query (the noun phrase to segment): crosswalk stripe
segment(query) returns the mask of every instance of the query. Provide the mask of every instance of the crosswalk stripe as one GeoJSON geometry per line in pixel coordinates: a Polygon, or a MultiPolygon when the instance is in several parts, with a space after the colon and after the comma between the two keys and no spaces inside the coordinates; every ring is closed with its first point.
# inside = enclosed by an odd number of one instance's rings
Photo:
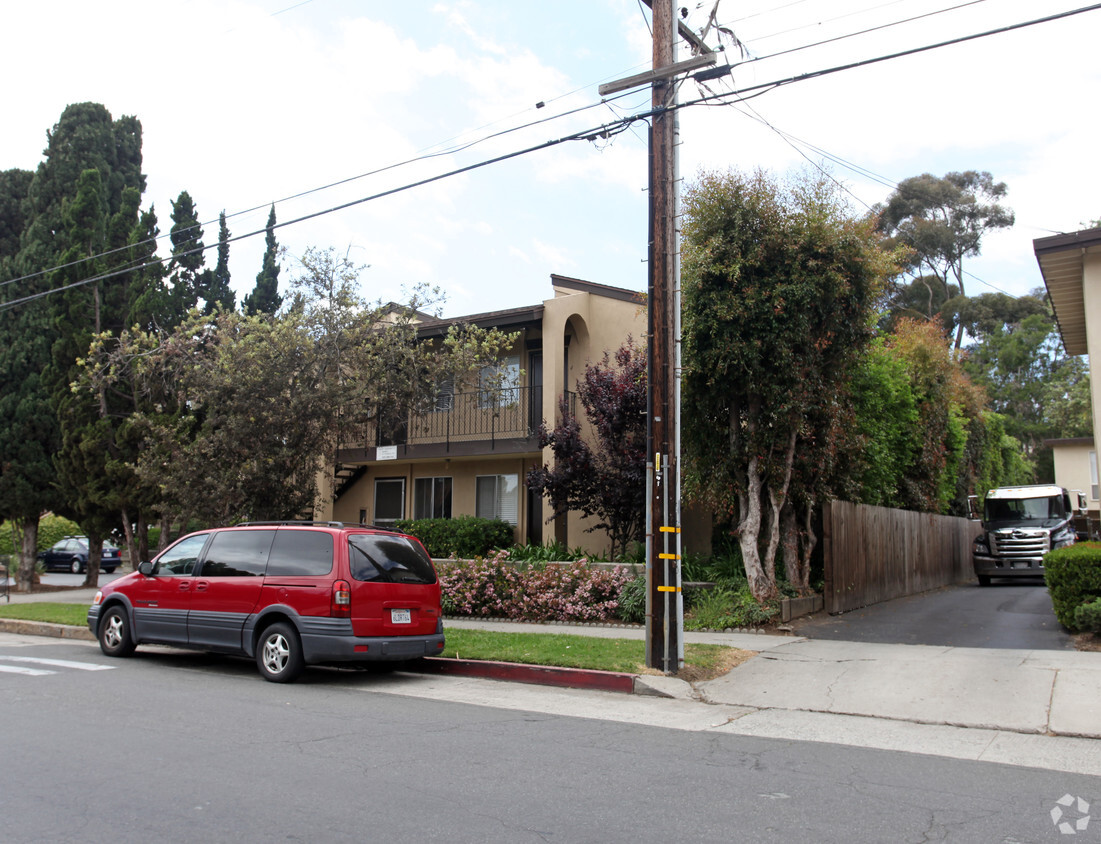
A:
{"type": "Polygon", "coordinates": [[[0,664],[0,673],[10,673],[33,676],[38,676],[51,675],[57,673],[53,671],[44,670],[8,665],[0,664]]]}
{"type": "Polygon", "coordinates": [[[89,671],[112,670],[115,666],[43,658],[33,658],[29,657],[0,655],[0,660],[5,662],[30,663],[70,669],[89,671]]]}

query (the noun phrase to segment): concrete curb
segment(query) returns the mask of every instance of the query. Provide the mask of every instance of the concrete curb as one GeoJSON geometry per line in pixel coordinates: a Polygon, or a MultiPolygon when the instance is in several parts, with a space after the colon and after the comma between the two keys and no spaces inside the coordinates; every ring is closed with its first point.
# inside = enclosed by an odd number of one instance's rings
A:
{"type": "Polygon", "coordinates": [[[95,637],[88,628],[75,626],[16,619],[0,619],[0,632],[17,634],[89,641],[96,641],[95,637]]]}
{"type": "Polygon", "coordinates": [[[637,676],[625,673],[544,666],[477,660],[465,660],[436,657],[429,657],[410,665],[410,669],[419,673],[492,679],[569,688],[606,691],[631,694],[635,693],[637,676]]]}

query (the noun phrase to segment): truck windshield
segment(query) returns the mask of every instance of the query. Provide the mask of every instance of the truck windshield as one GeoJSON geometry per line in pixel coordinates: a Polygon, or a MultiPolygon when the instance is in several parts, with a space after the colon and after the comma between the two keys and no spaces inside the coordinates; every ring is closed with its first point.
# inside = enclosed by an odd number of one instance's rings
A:
{"type": "Polygon", "coordinates": [[[1053,518],[1066,518],[1062,495],[1043,498],[1006,499],[986,499],[984,507],[984,521],[1001,521],[1038,520],[1053,518]]]}

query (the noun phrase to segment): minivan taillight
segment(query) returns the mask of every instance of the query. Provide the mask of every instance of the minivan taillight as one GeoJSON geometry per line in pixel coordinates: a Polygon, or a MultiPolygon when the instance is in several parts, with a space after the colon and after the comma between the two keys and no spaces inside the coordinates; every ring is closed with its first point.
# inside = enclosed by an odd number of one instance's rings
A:
{"type": "Polygon", "coordinates": [[[333,583],[330,615],[333,617],[350,617],[351,613],[351,596],[350,585],[345,580],[338,580],[333,583]]]}

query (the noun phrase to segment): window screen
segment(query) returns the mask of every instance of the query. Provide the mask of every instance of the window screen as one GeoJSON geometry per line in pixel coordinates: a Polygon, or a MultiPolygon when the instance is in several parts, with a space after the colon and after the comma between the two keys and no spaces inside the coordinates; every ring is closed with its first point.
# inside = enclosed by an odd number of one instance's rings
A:
{"type": "Polygon", "coordinates": [[[300,530],[279,530],[269,555],[267,577],[284,576],[316,576],[328,574],[332,570],[334,544],[332,535],[322,531],[300,530]]]}
{"type": "Polygon", "coordinates": [[[269,550],[276,532],[275,530],[226,530],[215,534],[206,553],[200,572],[200,577],[234,577],[263,575],[269,550]]]}
{"type": "Polygon", "coordinates": [[[476,514],[478,518],[500,519],[516,526],[518,517],[518,474],[480,476],[476,477],[476,514]]]}

